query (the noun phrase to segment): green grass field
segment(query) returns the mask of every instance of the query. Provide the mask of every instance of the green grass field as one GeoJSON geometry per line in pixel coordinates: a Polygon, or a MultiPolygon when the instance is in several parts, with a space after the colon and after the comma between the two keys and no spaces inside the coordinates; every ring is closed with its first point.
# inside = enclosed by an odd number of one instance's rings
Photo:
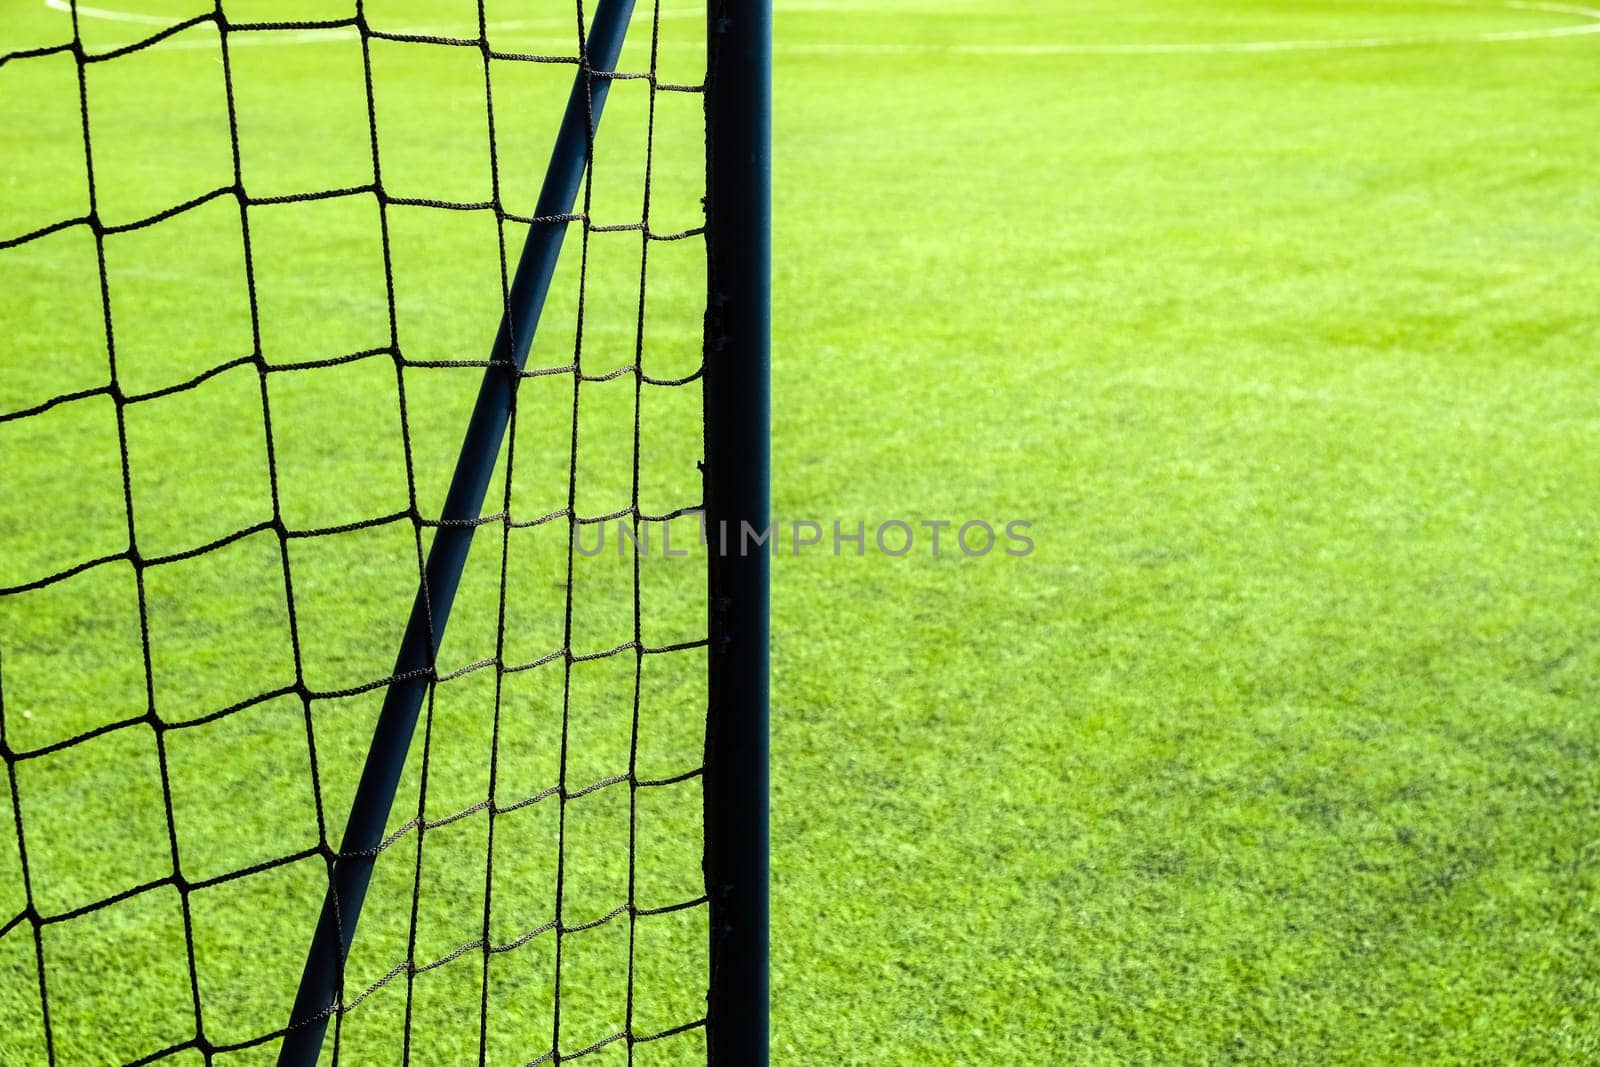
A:
{"type": "MultiPolygon", "coordinates": [[[[789,519],[1032,521],[1033,555],[783,556],[774,563],[773,1045],[780,1064],[1582,1064],[1600,1061],[1600,463],[1600,139],[1600,15],[1570,5],[1412,0],[1081,0],[1072,4],[777,4],[774,512],[789,519]]],[[[320,806],[336,839],[381,693],[312,699],[320,792],[310,778],[306,710],[293,694],[163,736],[174,823],[168,832],[155,730],[139,723],[16,766],[35,908],[52,916],[172,874],[172,840],[192,882],[315,845],[320,806]]],[[[153,700],[164,722],[182,723],[301,678],[313,693],[336,693],[386,675],[414,582],[416,542],[403,522],[290,542],[299,654],[290,643],[278,540],[270,530],[147,572],[153,700]]],[[[7,748],[23,753],[147,710],[134,569],[120,561],[0,602],[0,681],[7,748]]],[[[116,226],[233,182],[215,28],[200,25],[155,48],[88,68],[98,211],[116,226]]],[[[236,202],[224,196],[156,226],[105,238],[120,384],[129,393],[161,389],[252,351],[236,202]]],[[[178,891],[165,884],[43,932],[57,1063],[123,1063],[196,1034],[178,891]]],[[[146,557],[180,552],[272,518],[258,371],[246,365],[126,411],[136,530],[146,557]]],[[[380,357],[267,375],[283,523],[303,531],[406,510],[410,501],[394,363],[380,357]]],[[[388,346],[391,326],[372,196],[249,209],[262,357],[277,366],[388,346]]],[[[128,547],[113,405],[100,395],[0,426],[0,588],[128,547]]],[[[233,50],[242,172],[253,197],[372,181],[359,42],[337,33],[233,50]]],[[[189,894],[202,1018],[210,1042],[243,1042],[285,1020],[323,878],[314,857],[189,894]]],[[[481,60],[475,51],[374,42],[372,58],[383,180],[394,195],[472,201],[491,195],[481,60]]],[[[81,226],[0,252],[0,413],[107,382],[93,234],[81,226]]],[[[481,810],[385,851],[351,962],[350,989],[365,989],[406,957],[433,962],[482,935],[488,819],[481,810]]],[[[563,921],[578,925],[626,902],[629,823],[637,824],[641,908],[698,894],[698,783],[653,790],[606,787],[566,803],[563,921]]],[[[500,303],[493,216],[390,207],[395,337],[412,360],[483,359],[500,303]]],[[[0,65],[0,240],[87,211],[75,66],[61,55],[0,65]]],[[[415,1063],[477,1063],[483,955],[385,984],[343,1020],[341,1063],[400,1063],[408,1012],[415,1063]]],[[[496,818],[489,940],[500,945],[554,919],[559,802],[549,798],[496,818]]],[[[427,818],[465,811],[487,797],[495,674],[480,668],[440,687],[428,741],[427,818]]],[[[568,68],[494,63],[500,191],[513,212],[532,205],[568,68]]],[[[509,805],[559,781],[561,663],[506,676],[495,797],[509,805]]],[[[510,534],[505,662],[526,663],[563,646],[566,528],[557,523],[510,534]]],[[[699,908],[637,920],[635,1026],[643,1033],[698,1016],[706,919],[699,908]]],[[[572,791],[627,770],[634,659],[625,654],[574,666],[566,781],[572,791]]],[[[561,1049],[569,1055],[625,1022],[627,918],[563,937],[561,1049]]],[[[554,937],[490,958],[488,1062],[521,1065],[551,1048],[554,937]]],[[[573,384],[562,374],[527,381],[515,445],[512,514],[526,519],[566,506],[573,384]]],[[[635,387],[627,376],[581,386],[575,508],[593,516],[629,503],[635,387]]],[[[666,778],[698,763],[699,652],[644,657],[638,776],[666,778]]],[[[702,246],[650,244],[644,371],[679,378],[698,364],[702,246]]],[[[403,379],[419,510],[436,511],[478,375],[472,368],[407,368],[403,379]]],[[[696,500],[698,390],[641,390],[640,507],[653,514],[696,500]]],[[[582,366],[598,374],[634,361],[638,234],[591,237],[582,366]]],[[[647,93],[625,81],[614,91],[594,166],[594,222],[638,221],[647,93]]],[[[663,233],[699,224],[698,98],[658,97],[652,226],[663,233]]],[[[0,1064],[45,1063],[31,924],[0,937],[0,1064]]],[[[602,651],[633,638],[632,565],[605,555],[574,575],[573,651],[602,651]]],[[[458,669],[495,654],[500,529],[483,528],[440,666],[458,669]]],[[[650,647],[702,637],[698,559],[646,561],[639,624],[650,647]]],[[[508,51],[571,49],[565,6],[493,0],[490,37],[508,51]]],[[[206,8],[196,0],[121,0],[144,21],[83,18],[85,47],[112,49],[206,8]]],[[[373,0],[374,26],[473,35],[476,5],[446,0],[373,0]]],[[[578,271],[572,243],[532,363],[557,368],[573,358],[578,271]]],[[[67,16],[32,0],[5,0],[0,53],[65,40],[67,16]]],[[[660,76],[696,81],[699,24],[666,9],[660,76]]],[[[348,16],[339,0],[228,2],[232,20],[348,16]]],[[[27,906],[15,839],[0,832],[0,924],[27,906]]],[[[704,1057],[693,1033],[634,1049],[646,1067],[704,1057]]],[[[419,813],[420,760],[391,819],[397,830],[419,813]]],[[[221,1065],[272,1063],[265,1046],[214,1058],[221,1065]]],[[[649,61],[642,18],[623,66],[649,61]]],[[[620,1041],[583,1062],[628,1063],[620,1041]]]]}

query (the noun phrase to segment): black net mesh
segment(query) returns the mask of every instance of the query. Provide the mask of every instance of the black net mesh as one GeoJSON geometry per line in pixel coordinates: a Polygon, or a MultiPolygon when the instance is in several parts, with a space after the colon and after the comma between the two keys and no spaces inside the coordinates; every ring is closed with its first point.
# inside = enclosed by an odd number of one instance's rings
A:
{"type": "Polygon", "coordinates": [[[425,705],[327,1031],[324,1062],[703,1062],[706,922],[700,860],[704,679],[704,559],[698,522],[704,262],[704,13],[640,4],[617,74],[587,68],[584,0],[217,1],[149,0],[116,8],[30,2],[0,26],[0,107],[8,116],[0,232],[0,742],[7,777],[0,833],[0,1063],[268,1063],[275,1058],[392,664],[562,110],[573,80],[610,79],[609,99],[482,517],[448,634],[430,667],[425,705]]]}

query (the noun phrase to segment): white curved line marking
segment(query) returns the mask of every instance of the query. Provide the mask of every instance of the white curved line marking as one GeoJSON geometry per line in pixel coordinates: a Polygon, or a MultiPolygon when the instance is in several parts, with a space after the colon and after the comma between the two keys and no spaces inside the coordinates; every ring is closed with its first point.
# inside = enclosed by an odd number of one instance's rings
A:
{"type": "MultiPolygon", "coordinates": [[[[231,44],[270,44],[279,45],[348,39],[354,36],[354,29],[289,31],[278,34],[243,34],[232,39],[231,44]]],[[[169,27],[203,12],[197,11],[185,16],[157,16],[136,12],[115,10],[77,4],[76,9],[79,16],[105,21],[160,27],[169,27]]],[[[163,48],[178,50],[216,47],[213,40],[198,41],[180,36],[162,43],[163,48]]],[[[70,14],[74,6],[71,0],[43,0],[46,8],[70,14]]]]}
{"type": "MultiPolygon", "coordinates": [[[[1505,8],[1578,16],[1588,22],[1540,29],[1495,31],[1467,34],[1423,34],[1402,36],[1227,42],[1195,42],[1104,44],[1074,43],[941,45],[881,43],[776,43],[780,51],[800,54],[1083,56],[1237,54],[1384,48],[1429,45],[1497,43],[1567,38],[1600,34],[1600,9],[1540,0],[1505,0],[1505,8]]],[[[352,28],[235,35],[234,45],[281,45],[353,39],[355,32],[352,28]]],[[[108,21],[157,26],[173,26],[173,18],[80,5],[76,9],[80,16],[108,21]]],[[[489,29],[510,30],[555,25],[564,20],[553,18],[489,22],[489,29]]],[[[174,49],[214,47],[212,42],[177,39],[163,45],[174,49]]],[[[661,18],[701,17],[701,10],[661,10],[661,18]]],[[[71,12],[72,0],[43,0],[48,9],[71,12]]],[[[572,45],[566,38],[531,42],[564,49],[572,45]]],[[[827,4],[801,4],[779,10],[828,10],[827,4]]],[[[441,33],[436,28],[418,27],[395,31],[421,35],[441,33]]]]}
{"type": "MultiPolygon", "coordinates": [[[[161,16],[102,8],[78,4],[76,10],[80,16],[107,21],[166,27],[203,12],[197,11],[187,16],[161,16]]],[[[330,30],[281,31],[274,35],[237,37],[234,43],[274,43],[283,44],[319,40],[341,40],[354,35],[353,29],[334,29],[330,30]]],[[[494,30],[515,30],[538,27],[559,27],[571,24],[574,20],[556,16],[542,18],[492,21],[487,25],[494,30]]],[[[704,9],[664,9],[658,14],[661,19],[704,18],[704,9]]],[[[424,35],[448,35],[434,27],[411,27],[393,30],[398,33],[424,35]]],[[[44,0],[44,7],[69,14],[74,9],[71,0],[44,0]]],[[[634,18],[643,18],[650,12],[647,8],[639,8],[634,18]]],[[[177,42],[167,47],[184,47],[187,42],[177,42]]]]}
{"type": "MultiPolygon", "coordinates": [[[[80,16],[102,20],[160,26],[167,26],[173,24],[175,20],[171,18],[78,5],[76,10],[80,16]]],[[[73,7],[68,0],[45,0],[45,6],[53,10],[70,13],[73,7]]]]}

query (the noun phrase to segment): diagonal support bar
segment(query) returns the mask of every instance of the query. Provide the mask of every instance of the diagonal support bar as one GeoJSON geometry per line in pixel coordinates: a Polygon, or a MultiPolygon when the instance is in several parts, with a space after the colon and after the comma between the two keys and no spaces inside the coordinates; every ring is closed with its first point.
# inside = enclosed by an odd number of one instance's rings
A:
{"type": "MultiPolygon", "coordinates": [[[[279,1058],[279,1067],[315,1067],[330,1017],[336,1011],[340,972],[353,939],[368,884],[475,529],[509,421],[511,405],[552,280],[567,225],[565,218],[532,224],[512,282],[508,300],[458,458],[441,517],[431,549],[362,772],[279,1058]]],[[[535,210],[537,219],[569,216],[576,201],[610,83],[604,75],[615,71],[635,0],[600,0],[535,210]]]]}

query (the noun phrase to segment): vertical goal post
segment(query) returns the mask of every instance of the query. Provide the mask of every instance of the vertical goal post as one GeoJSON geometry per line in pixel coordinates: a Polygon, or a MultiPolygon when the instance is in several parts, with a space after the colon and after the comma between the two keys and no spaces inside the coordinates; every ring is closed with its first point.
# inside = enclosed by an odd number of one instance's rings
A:
{"type": "Polygon", "coordinates": [[[769,828],[768,744],[769,558],[765,551],[742,552],[742,529],[766,530],[769,524],[770,436],[771,0],[712,0],[708,23],[707,132],[707,208],[708,290],[705,379],[706,415],[705,496],[709,537],[709,700],[706,743],[706,877],[711,909],[711,976],[708,1000],[708,1047],[714,1064],[765,1064],[768,1056],[769,828]]]}

